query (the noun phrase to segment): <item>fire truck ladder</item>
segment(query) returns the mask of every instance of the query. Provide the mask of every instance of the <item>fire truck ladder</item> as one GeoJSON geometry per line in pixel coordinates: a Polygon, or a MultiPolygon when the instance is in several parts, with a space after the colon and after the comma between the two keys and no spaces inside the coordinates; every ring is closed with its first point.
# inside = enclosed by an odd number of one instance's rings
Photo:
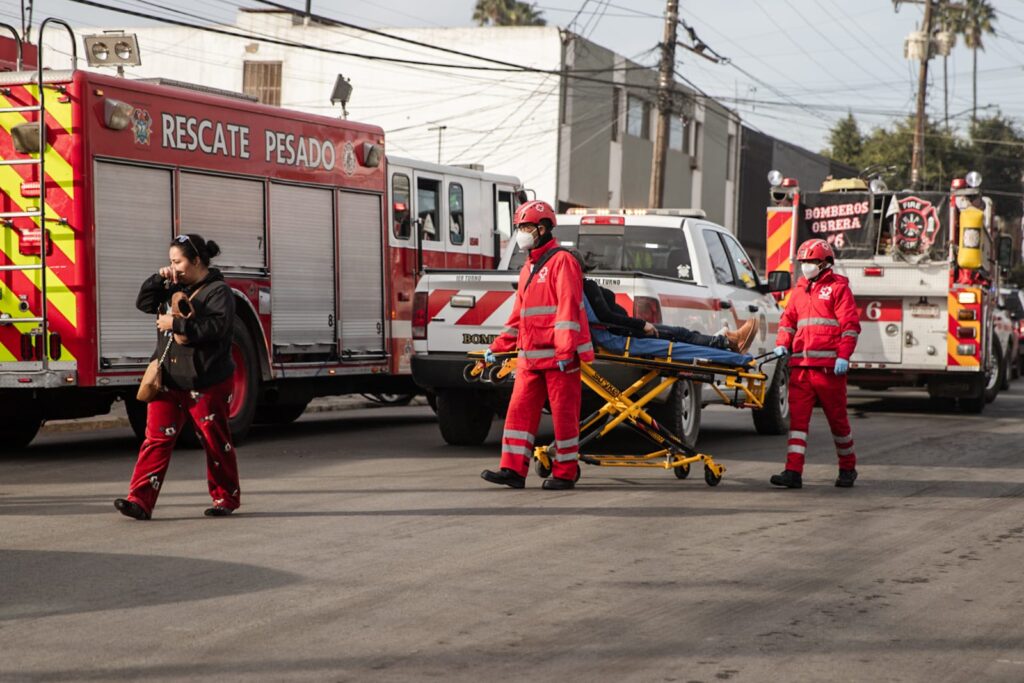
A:
{"type": "MultiPolygon", "coordinates": [[[[31,317],[5,318],[3,324],[38,324],[38,336],[36,342],[37,354],[41,361],[41,371],[46,372],[49,368],[49,357],[47,340],[48,324],[47,269],[46,190],[45,155],[47,144],[47,130],[45,122],[45,91],[43,61],[43,49],[45,30],[49,24],[59,24],[67,30],[71,37],[72,71],[77,67],[77,48],[74,32],[70,25],[60,19],[46,18],[40,26],[37,42],[36,83],[38,87],[38,105],[0,107],[0,113],[16,113],[35,114],[38,131],[38,158],[0,159],[0,166],[38,166],[38,208],[27,211],[0,212],[0,223],[7,227],[11,227],[15,218],[30,218],[39,220],[39,243],[40,255],[38,264],[14,265],[0,265],[0,272],[16,272],[39,271],[40,304],[40,315],[31,317]]],[[[8,24],[0,24],[0,27],[14,33],[17,50],[17,70],[22,71],[22,41],[16,29],[8,24]]]]}

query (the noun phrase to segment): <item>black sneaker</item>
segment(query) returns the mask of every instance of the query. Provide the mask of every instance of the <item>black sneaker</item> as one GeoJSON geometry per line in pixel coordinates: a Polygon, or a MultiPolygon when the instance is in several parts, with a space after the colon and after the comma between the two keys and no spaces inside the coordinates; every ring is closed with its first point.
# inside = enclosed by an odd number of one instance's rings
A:
{"type": "Polygon", "coordinates": [[[114,501],[114,507],[122,514],[137,520],[149,520],[151,517],[150,513],[146,512],[144,508],[138,504],[126,499],[119,498],[114,501]]]}
{"type": "Polygon", "coordinates": [[[204,515],[210,517],[223,517],[231,515],[233,513],[233,509],[220,506],[214,506],[204,510],[204,515]]]}
{"type": "Polygon", "coordinates": [[[489,470],[485,470],[481,473],[481,477],[487,481],[496,484],[508,486],[512,488],[521,489],[525,487],[525,477],[508,468],[502,468],[497,472],[489,470]]]}
{"type": "Polygon", "coordinates": [[[773,485],[788,488],[802,488],[802,477],[801,473],[786,469],[780,474],[770,476],[770,483],[773,485]]]}
{"type": "Polygon", "coordinates": [[[835,482],[835,486],[846,488],[853,487],[858,475],[856,469],[840,469],[838,476],[835,482]]]}
{"type": "Polygon", "coordinates": [[[575,488],[575,481],[566,479],[556,478],[551,478],[544,481],[542,485],[542,489],[553,490],[567,490],[575,488]]]}

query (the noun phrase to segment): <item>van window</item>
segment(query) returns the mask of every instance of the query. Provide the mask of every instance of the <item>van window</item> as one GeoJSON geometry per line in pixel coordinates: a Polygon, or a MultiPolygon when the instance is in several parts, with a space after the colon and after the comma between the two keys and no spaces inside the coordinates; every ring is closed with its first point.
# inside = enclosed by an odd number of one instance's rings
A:
{"type": "Polygon", "coordinates": [[[420,223],[420,236],[423,241],[440,241],[440,216],[439,212],[440,202],[440,180],[417,178],[417,216],[420,223]]]}
{"type": "Polygon", "coordinates": [[[702,234],[717,282],[730,285],[735,284],[735,280],[730,263],[730,258],[716,230],[704,229],[702,234]]]}
{"type": "Polygon", "coordinates": [[[410,181],[408,176],[403,174],[395,174],[392,179],[392,210],[393,232],[397,239],[407,239],[411,236],[410,205],[411,196],[410,191],[410,181]]]}
{"type": "Polygon", "coordinates": [[[465,237],[465,233],[464,224],[465,220],[464,213],[464,194],[462,184],[452,183],[449,187],[448,195],[449,203],[450,229],[450,240],[452,245],[460,245],[464,243],[465,237]]]}

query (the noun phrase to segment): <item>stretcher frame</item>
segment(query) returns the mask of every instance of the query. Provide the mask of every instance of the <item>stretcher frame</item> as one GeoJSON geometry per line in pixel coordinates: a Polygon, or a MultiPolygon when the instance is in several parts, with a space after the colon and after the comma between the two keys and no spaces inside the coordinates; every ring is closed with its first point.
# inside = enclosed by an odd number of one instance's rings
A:
{"type": "MultiPolygon", "coordinates": [[[[738,408],[763,408],[768,382],[763,366],[777,358],[771,353],[756,357],[746,366],[731,366],[700,359],[681,362],[664,359],[615,354],[600,351],[595,354],[595,360],[639,368],[645,373],[622,391],[597,371],[592,363],[581,364],[581,381],[606,403],[582,421],[580,427],[579,447],[605,436],[620,426],[629,428],[657,446],[657,450],[636,455],[579,455],[579,461],[588,465],[608,467],[637,467],[671,469],[678,479],[688,478],[691,464],[701,462],[704,466],[705,482],[710,486],[718,486],[726,469],[710,455],[696,451],[649,415],[645,407],[680,380],[690,380],[696,383],[709,383],[726,404],[738,408]],[[724,378],[724,388],[715,383],[717,378],[724,378]]],[[[478,358],[464,373],[467,380],[502,383],[515,374],[515,354],[494,354],[501,360],[488,364],[481,357],[484,352],[473,352],[469,356],[478,358]]],[[[535,472],[543,478],[550,476],[555,443],[534,447],[535,472]]]]}

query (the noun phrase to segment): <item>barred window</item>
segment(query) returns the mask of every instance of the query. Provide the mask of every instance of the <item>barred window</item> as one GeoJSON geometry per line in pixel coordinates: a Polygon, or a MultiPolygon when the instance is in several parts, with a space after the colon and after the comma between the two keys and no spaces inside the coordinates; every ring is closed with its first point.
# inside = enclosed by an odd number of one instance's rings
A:
{"type": "Polygon", "coordinates": [[[282,62],[245,61],[243,72],[243,92],[247,95],[255,96],[260,103],[279,106],[281,102],[282,62]]]}

